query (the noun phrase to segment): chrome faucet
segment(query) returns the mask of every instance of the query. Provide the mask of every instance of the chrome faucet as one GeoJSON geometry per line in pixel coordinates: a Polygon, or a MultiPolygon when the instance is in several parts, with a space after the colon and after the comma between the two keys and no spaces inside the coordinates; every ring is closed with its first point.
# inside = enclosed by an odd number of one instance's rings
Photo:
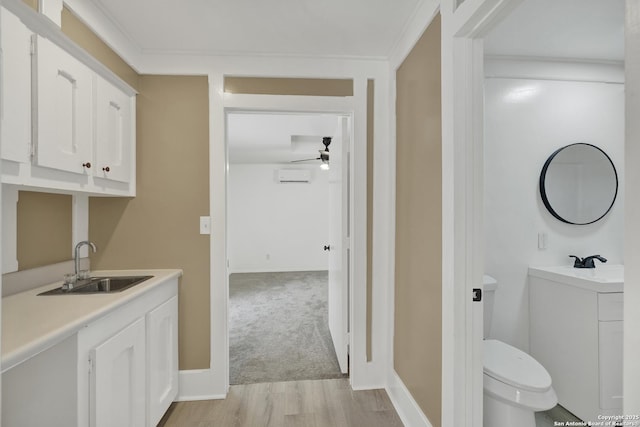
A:
{"type": "Polygon", "coordinates": [[[79,252],[82,246],[86,245],[91,247],[94,253],[95,253],[97,249],[95,244],[89,241],[80,241],[75,247],[75,256],[74,260],[75,264],[75,275],[77,279],[80,268],[80,257],[79,252]]]}

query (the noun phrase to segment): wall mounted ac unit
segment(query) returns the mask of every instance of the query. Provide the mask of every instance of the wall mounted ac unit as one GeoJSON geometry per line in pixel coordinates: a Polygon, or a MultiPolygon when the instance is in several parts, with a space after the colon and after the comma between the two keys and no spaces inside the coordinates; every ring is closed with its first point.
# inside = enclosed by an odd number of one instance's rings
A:
{"type": "Polygon", "coordinates": [[[310,170],[304,169],[279,169],[277,175],[278,182],[283,183],[309,183],[311,179],[311,175],[310,170]]]}

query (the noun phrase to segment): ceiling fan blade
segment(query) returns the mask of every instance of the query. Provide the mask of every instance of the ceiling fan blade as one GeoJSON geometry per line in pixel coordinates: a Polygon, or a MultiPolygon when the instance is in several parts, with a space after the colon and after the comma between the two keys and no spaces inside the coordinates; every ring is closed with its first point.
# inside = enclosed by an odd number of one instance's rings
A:
{"type": "Polygon", "coordinates": [[[308,159],[294,160],[290,161],[291,163],[302,162],[318,160],[321,160],[321,158],[312,158],[308,159]]]}

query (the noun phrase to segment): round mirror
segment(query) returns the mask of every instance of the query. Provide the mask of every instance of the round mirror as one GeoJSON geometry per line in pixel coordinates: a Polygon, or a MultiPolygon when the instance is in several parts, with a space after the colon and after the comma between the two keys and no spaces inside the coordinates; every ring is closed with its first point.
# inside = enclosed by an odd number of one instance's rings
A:
{"type": "Polygon", "coordinates": [[[597,221],[606,215],[612,207],[617,195],[618,187],[618,178],[614,164],[606,153],[594,145],[583,143],[576,143],[560,148],[551,155],[544,164],[540,177],[540,193],[545,206],[554,217],[566,223],[580,225],[590,224],[597,221]]]}

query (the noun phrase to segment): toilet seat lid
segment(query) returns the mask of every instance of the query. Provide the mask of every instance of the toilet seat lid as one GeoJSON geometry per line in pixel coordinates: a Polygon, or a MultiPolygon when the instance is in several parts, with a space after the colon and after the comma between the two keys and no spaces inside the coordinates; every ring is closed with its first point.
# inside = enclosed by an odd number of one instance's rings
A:
{"type": "Polygon", "coordinates": [[[529,355],[518,349],[500,341],[488,339],[483,341],[484,351],[484,373],[499,381],[521,389],[537,392],[542,392],[548,390],[551,386],[552,381],[550,375],[542,365],[529,355]]]}

